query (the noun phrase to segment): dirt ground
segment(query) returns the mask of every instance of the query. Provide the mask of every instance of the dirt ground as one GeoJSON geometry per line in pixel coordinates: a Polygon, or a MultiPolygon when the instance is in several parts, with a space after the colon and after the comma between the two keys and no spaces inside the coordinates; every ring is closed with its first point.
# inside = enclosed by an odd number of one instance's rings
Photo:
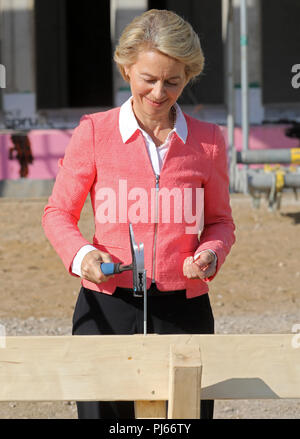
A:
{"type": "MultiPolygon", "coordinates": [[[[247,196],[235,194],[231,197],[232,212],[236,226],[236,242],[218,275],[210,285],[210,298],[216,317],[220,315],[239,314],[252,311],[258,313],[280,309],[284,312],[300,306],[300,272],[299,255],[300,233],[300,201],[296,202],[291,194],[284,194],[281,210],[276,212],[269,212],[266,203],[262,203],[260,209],[253,209],[251,199],[247,196]]],[[[1,277],[0,296],[1,300],[0,317],[16,317],[20,318],[37,317],[71,317],[80,285],[79,279],[68,275],[61,261],[46,238],[41,225],[41,218],[46,199],[0,199],[0,269],[1,277]]],[[[87,201],[82,212],[79,227],[82,233],[87,239],[91,239],[93,234],[93,222],[90,205],[87,201]]]]}
{"type": "MultiPolygon", "coordinates": [[[[236,243],[218,275],[210,285],[210,298],[216,320],[224,316],[240,316],[251,313],[258,315],[268,312],[296,313],[300,303],[300,267],[299,260],[300,228],[300,201],[296,201],[293,194],[287,193],[283,195],[281,210],[273,212],[269,211],[264,201],[259,209],[253,209],[250,197],[239,194],[232,194],[231,202],[236,228],[236,243]]],[[[0,276],[1,280],[0,291],[0,319],[18,318],[22,320],[30,318],[60,318],[71,319],[80,285],[80,279],[68,275],[62,263],[45,237],[41,224],[42,212],[47,200],[46,198],[32,199],[14,199],[0,198],[0,276]]],[[[79,224],[80,229],[85,237],[91,241],[93,230],[92,212],[88,200],[84,207],[79,224]]],[[[12,417],[11,412],[3,410],[3,404],[0,417],[12,417]]],[[[51,409],[49,403],[43,403],[46,411],[51,409]]],[[[59,413],[53,412],[52,417],[59,417],[59,413]]],[[[75,406],[72,410],[75,417],[75,406]]],[[[28,403],[28,410],[32,406],[28,403]]]]}

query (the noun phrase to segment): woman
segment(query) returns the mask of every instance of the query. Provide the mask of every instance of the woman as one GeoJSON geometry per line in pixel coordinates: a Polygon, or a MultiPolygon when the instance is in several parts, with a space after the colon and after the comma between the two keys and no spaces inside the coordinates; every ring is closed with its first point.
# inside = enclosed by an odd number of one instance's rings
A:
{"type": "MultiPolygon", "coordinates": [[[[199,39],[189,24],[173,12],[162,10],[151,10],[134,19],[125,29],[115,52],[114,58],[123,77],[131,85],[132,97],[119,108],[84,116],[75,130],[61,163],[54,188],[43,215],[43,226],[46,234],[70,274],[80,276],[82,285],[73,316],[73,335],[143,333],[143,301],[132,294],[132,272],[105,277],[100,268],[100,262],[121,262],[128,265],[131,261],[131,256],[127,224],[132,222],[136,242],[144,242],[148,301],[148,333],[169,334],[199,333],[214,333],[214,321],[208,295],[208,282],[214,278],[224,261],[235,239],[229,199],[226,152],[223,138],[219,128],[213,124],[201,122],[182,113],[177,101],[187,83],[202,72],[204,61],[199,39]],[[81,234],[77,225],[83,205],[90,192],[95,219],[95,233],[92,246],[81,234]]],[[[77,404],[79,418],[134,418],[134,402],[81,402],[77,404]]],[[[201,418],[213,418],[213,401],[201,401],[201,418]]]]}

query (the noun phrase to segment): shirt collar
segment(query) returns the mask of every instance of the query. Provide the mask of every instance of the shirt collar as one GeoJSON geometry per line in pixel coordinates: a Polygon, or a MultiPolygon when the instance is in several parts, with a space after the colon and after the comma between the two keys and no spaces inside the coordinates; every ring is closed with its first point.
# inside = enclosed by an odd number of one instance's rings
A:
{"type": "MultiPolygon", "coordinates": [[[[131,103],[132,97],[131,97],[125,102],[124,102],[120,108],[119,119],[119,127],[122,139],[125,144],[129,139],[138,129],[142,131],[137,121],[133,111],[131,103]]],[[[188,132],[186,120],[180,107],[177,103],[175,103],[176,115],[176,120],[174,128],[171,132],[176,132],[176,133],[183,143],[186,143],[188,132]]]]}

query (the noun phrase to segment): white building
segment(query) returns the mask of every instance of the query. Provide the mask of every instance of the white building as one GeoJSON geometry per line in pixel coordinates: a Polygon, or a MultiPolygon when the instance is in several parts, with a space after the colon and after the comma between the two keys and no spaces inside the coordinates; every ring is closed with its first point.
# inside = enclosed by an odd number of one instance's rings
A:
{"type": "MultiPolygon", "coordinates": [[[[150,8],[165,8],[176,11],[190,21],[199,34],[206,59],[205,71],[198,83],[184,93],[181,102],[185,110],[199,118],[225,124],[226,120],[225,83],[226,85],[224,46],[226,0],[86,0],[82,2],[70,0],[0,0],[0,62],[2,66],[2,88],[5,73],[5,87],[0,89],[0,128],[69,128],[75,126],[82,114],[109,108],[122,103],[130,93],[128,86],[121,78],[112,61],[114,47],[123,28],[135,16],[150,8]]],[[[248,0],[248,41],[250,100],[250,123],[278,122],[283,119],[300,120],[300,89],[298,85],[298,66],[300,62],[300,0],[248,0]]],[[[241,124],[240,95],[240,51],[239,0],[234,0],[235,41],[234,46],[236,121],[237,125],[241,124]]]]}

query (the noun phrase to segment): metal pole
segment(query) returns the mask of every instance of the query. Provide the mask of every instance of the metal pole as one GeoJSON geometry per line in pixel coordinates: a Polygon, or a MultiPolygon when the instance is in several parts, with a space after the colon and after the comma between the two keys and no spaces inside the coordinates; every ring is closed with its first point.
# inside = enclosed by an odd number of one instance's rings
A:
{"type": "Polygon", "coordinates": [[[144,293],[144,335],[148,334],[147,333],[147,289],[146,274],[146,270],[144,269],[143,275],[144,293]]]}
{"type": "Polygon", "coordinates": [[[300,148],[283,148],[281,149],[267,149],[259,150],[237,151],[236,157],[237,163],[248,164],[300,164],[300,148]]]}
{"type": "Polygon", "coordinates": [[[234,26],[233,7],[233,0],[222,0],[222,34],[225,58],[224,68],[225,74],[224,78],[225,96],[225,100],[227,115],[227,138],[228,146],[229,164],[230,186],[230,191],[233,192],[235,188],[235,183],[236,165],[234,143],[235,110],[234,69],[234,31],[233,24],[234,26]]]}
{"type": "Polygon", "coordinates": [[[229,149],[230,169],[230,186],[232,192],[235,186],[235,176],[236,164],[235,147],[234,138],[235,116],[235,91],[234,84],[235,86],[234,69],[234,15],[233,2],[232,0],[228,0],[227,20],[226,45],[226,52],[227,62],[226,66],[227,70],[227,118],[228,140],[229,149]]]}
{"type": "MultiPolygon", "coordinates": [[[[265,173],[253,170],[248,171],[249,187],[254,189],[262,191],[266,190],[270,190],[274,184],[274,177],[276,183],[276,174],[271,172],[269,173],[265,173]]],[[[294,173],[284,173],[284,181],[283,188],[289,189],[296,188],[300,189],[300,174],[294,173]]]]}
{"type": "MultiPolygon", "coordinates": [[[[248,111],[249,105],[248,92],[249,94],[248,85],[248,41],[247,18],[247,0],[240,0],[240,37],[241,59],[241,88],[242,110],[242,133],[243,143],[242,147],[244,151],[248,150],[249,128],[249,118],[248,111]]],[[[245,192],[248,192],[247,184],[246,182],[245,192]]],[[[248,166],[245,166],[245,173],[247,173],[248,166]]]]}

